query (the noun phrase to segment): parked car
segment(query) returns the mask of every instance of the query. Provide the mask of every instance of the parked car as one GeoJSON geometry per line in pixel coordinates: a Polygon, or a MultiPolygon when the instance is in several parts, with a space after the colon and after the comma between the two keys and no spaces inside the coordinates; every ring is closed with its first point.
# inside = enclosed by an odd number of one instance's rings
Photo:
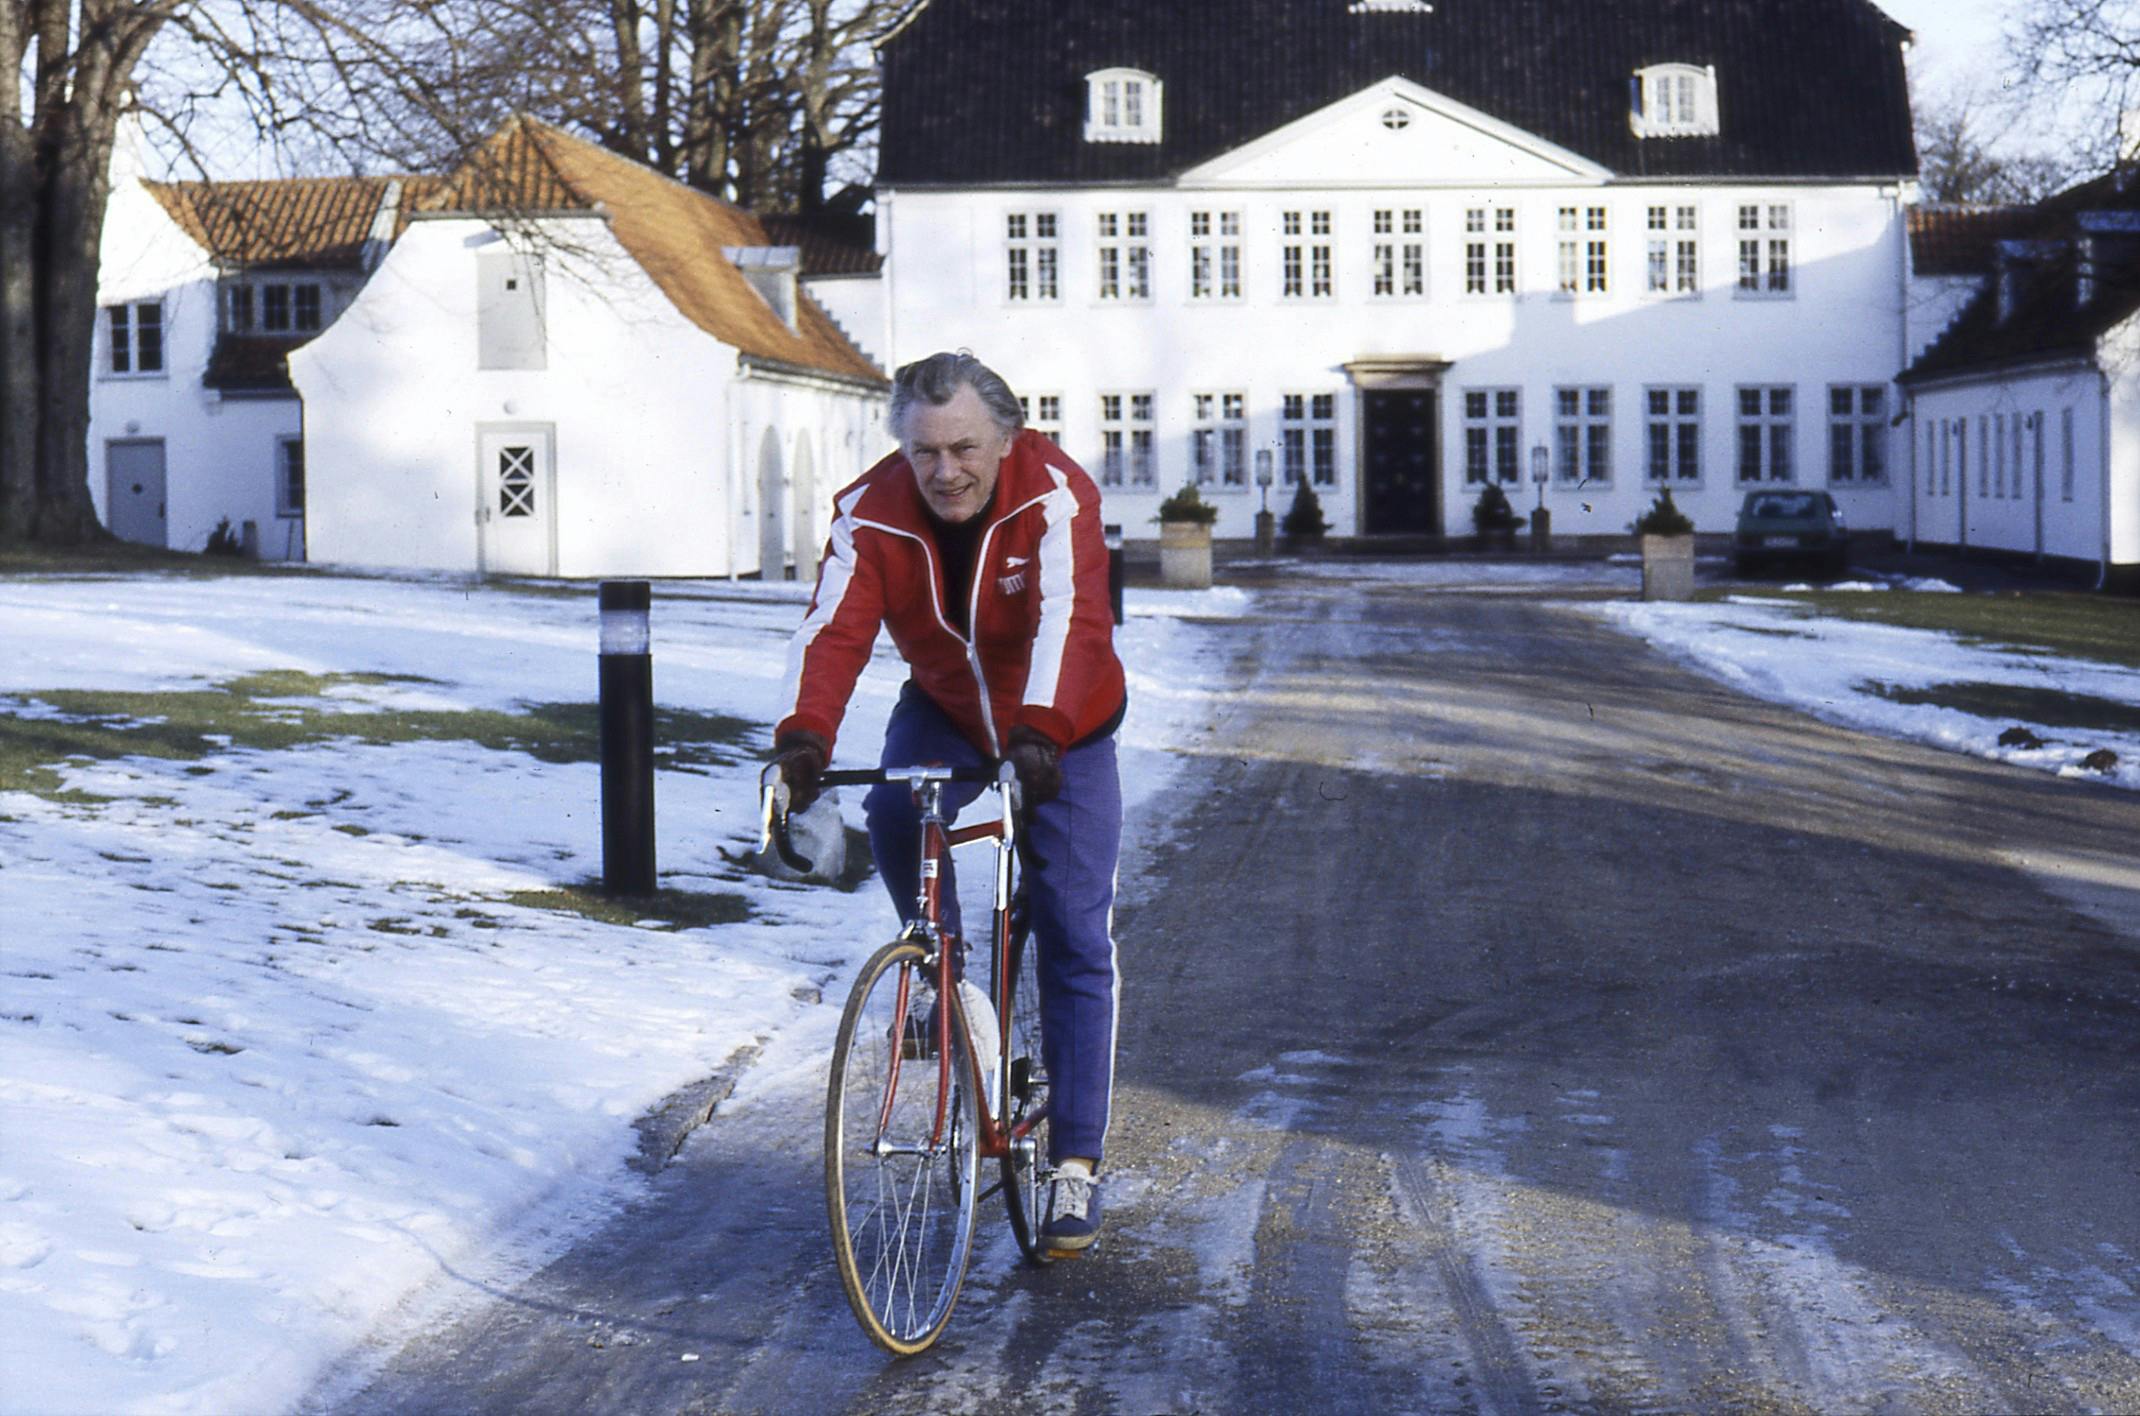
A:
{"type": "Polygon", "coordinates": [[[1735,566],[1742,573],[1768,565],[1813,565],[1831,574],[1841,574],[1848,565],[1848,540],[1844,517],[1833,496],[1824,491],[1773,489],[1747,492],[1737,518],[1734,551],[1735,566]]]}

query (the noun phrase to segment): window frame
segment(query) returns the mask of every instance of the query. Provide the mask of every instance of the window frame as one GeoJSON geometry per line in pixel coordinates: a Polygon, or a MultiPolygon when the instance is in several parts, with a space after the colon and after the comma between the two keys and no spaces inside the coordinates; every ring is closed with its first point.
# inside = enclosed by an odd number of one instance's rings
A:
{"type": "Polygon", "coordinates": [[[1205,304],[1240,303],[1245,297],[1245,272],[1242,235],[1245,224],[1242,210],[1212,208],[1190,211],[1190,302],[1205,304]]]}
{"type": "Polygon", "coordinates": [[[1384,303],[1428,299],[1426,207],[1373,208],[1371,218],[1370,299],[1384,303]]]}
{"type": "Polygon", "coordinates": [[[1715,66],[1676,61],[1648,65],[1636,70],[1631,83],[1630,127],[1637,138],[1644,139],[1717,135],[1721,130],[1721,114],[1715,66]]]}
{"type": "Polygon", "coordinates": [[[1304,207],[1280,212],[1280,301],[1291,304],[1330,303],[1336,301],[1334,250],[1335,226],[1333,209],[1304,207]]]}
{"type": "Polygon", "coordinates": [[[303,435],[278,435],[275,468],[275,494],[276,516],[281,519],[301,519],[305,512],[305,464],[303,435]],[[292,483],[293,453],[295,477],[294,488],[292,483]]]}
{"type": "Polygon", "coordinates": [[[1464,297],[1472,299],[1497,299],[1520,295],[1521,268],[1518,257],[1520,227],[1514,206],[1492,203],[1464,209],[1464,297]]]}
{"type": "Polygon", "coordinates": [[[1059,447],[1061,443],[1063,396],[1058,392],[1051,392],[1017,394],[1025,426],[1041,434],[1059,447]]]}
{"type": "Polygon", "coordinates": [[[1083,140],[1088,143],[1160,143],[1164,135],[1163,82],[1155,73],[1128,67],[1110,67],[1085,74],[1087,88],[1083,140]]]}
{"type": "Polygon", "coordinates": [[[1333,391],[1291,391],[1280,395],[1280,485],[1296,488],[1305,475],[1313,488],[1336,488],[1336,420],[1337,394],[1333,391]]]}
{"type": "Polygon", "coordinates": [[[1151,215],[1149,209],[1098,212],[1095,217],[1095,299],[1104,304],[1149,304],[1152,300],[1152,266],[1151,215]]]}
{"type": "Polygon", "coordinates": [[[1652,300],[1699,299],[1702,291],[1699,203],[1684,202],[1645,203],[1645,229],[1646,243],[1644,295],[1652,300]]]}
{"type": "Polygon", "coordinates": [[[1520,485],[1522,478],[1522,387],[1504,385],[1467,387],[1458,391],[1464,447],[1464,485],[1469,489],[1493,484],[1507,487],[1520,485]],[[1481,412],[1474,414],[1474,398],[1482,399],[1481,412]]]}
{"type": "Polygon", "coordinates": [[[1555,483],[1567,488],[1587,483],[1610,487],[1613,481],[1613,388],[1609,385],[1557,385],[1552,389],[1553,443],[1553,471],[1555,483]],[[1574,409],[1567,407],[1572,397],[1574,409]]]}
{"type": "Polygon", "coordinates": [[[100,333],[105,346],[99,374],[102,378],[144,380],[169,378],[169,329],[163,297],[151,299],[121,301],[101,306],[100,333]],[[154,367],[144,367],[144,352],[154,350],[154,367]],[[144,311],[154,311],[154,319],[143,320],[144,311]],[[144,336],[152,328],[153,339],[144,336]]]}
{"type": "Polygon", "coordinates": [[[1100,392],[1100,486],[1131,492],[1156,491],[1159,485],[1156,443],[1156,392],[1151,390],[1112,390],[1100,392]]]}
{"type": "Polygon", "coordinates": [[[1574,205],[1558,205],[1556,213],[1557,295],[1563,299],[1604,297],[1611,295],[1610,260],[1609,206],[1602,204],[1579,203],[1574,205]]]}
{"type": "Polygon", "coordinates": [[[999,292],[1005,306],[1060,305],[1062,282],[1061,241],[1062,221],[1059,209],[1037,207],[1003,212],[1004,280],[999,292]],[[1047,234],[1041,234],[1042,223],[1047,225],[1047,234]]]}
{"type": "Polygon", "coordinates": [[[1798,484],[1796,448],[1796,384],[1735,384],[1733,404],[1735,437],[1734,484],[1743,487],[1798,484]],[[1747,433],[1756,431],[1757,467],[1754,475],[1747,475],[1747,433]],[[1757,410],[1749,414],[1744,399],[1749,392],[1758,396],[1757,410]],[[1779,414],[1774,407],[1777,394],[1783,395],[1786,410],[1779,414]],[[1779,459],[1785,465],[1781,476],[1774,470],[1779,459]]]}
{"type": "Polygon", "coordinates": [[[1246,395],[1242,390],[1192,391],[1191,480],[1200,490],[1247,492],[1249,486],[1246,395]]]}
{"type": "Polygon", "coordinates": [[[1735,298],[1753,300],[1782,300],[1794,298],[1797,291],[1794,203],[1764,200],[1735,202],[1734,237],[1738,260],[1733,292],[1735,298]],[[1754,224],[1748,224],[1748,213],[1755,214],[1754,224]]]}
{"type": "Polygon", "coordinates": [[[1888,433],[1888,386],[1880,383],[1835,383],[1828,385],[1828,486],[1886,487],[1891,475],[1891,448],[1888,433]],[[1849,432],[1847,466],[1838,467],[1838,433],[1849,432]],[[1836,406],[1838,393],[1848,396],[1850,409],[1839,412],[1836,406]],[[1878,406],[1868,412],[1864,404],[1868,395],[1876,397],[1878,406]],[[1868,460],[1878,460],[1878,471],[1868,474],[1865,470],[1868,460]],[[1877,459],[1868,459],[1866,453],[1877,446],[1877,459]]]}
{"type": "Polygon", "coordinates": [[[1704,391],[1701,385],[1644,385],[1643,394],[1644,449],[1644,485],[1659,488],[1669,486],[1696,487],[1703,485],[1704,446],[1704,391]],[[1658,435],[1663,430],[1667,472],[1662,478],[1656,475],[1658,435]],[[1666,402],[1661,414],[1652,404],[1661,394],[1666,402]],[[1690,394],[1694,405],[1690,411],[1682,405],[1690,394]],[[1685,470],[1691,454],[1692,473],[1685,470]]]}

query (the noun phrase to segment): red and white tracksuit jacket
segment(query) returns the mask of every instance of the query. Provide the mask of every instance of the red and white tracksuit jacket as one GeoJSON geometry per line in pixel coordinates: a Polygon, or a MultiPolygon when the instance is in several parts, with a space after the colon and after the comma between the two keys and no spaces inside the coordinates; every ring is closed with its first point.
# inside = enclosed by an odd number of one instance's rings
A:
{"type": "Polygon", "coordinates": [[[811,607],[790,645],[778,735],[802,729],[834,742],[851,693],[870,655],[880,625],[888,628],[916,683],[983,753],[1002,756],[1013,728],[1025,725],[1066,748],[1108,723],[1124,703],[1124,674],[1112,645],[1112,618],[1098,490],[1088,475],[1047,438],[1025,429],[1005,457],[976,552],[968,612],[969,638],[953,629],[943,609],[947,594],[925,505],[904,455],[891,454],[837,495],[835,516],[811,607]]]}

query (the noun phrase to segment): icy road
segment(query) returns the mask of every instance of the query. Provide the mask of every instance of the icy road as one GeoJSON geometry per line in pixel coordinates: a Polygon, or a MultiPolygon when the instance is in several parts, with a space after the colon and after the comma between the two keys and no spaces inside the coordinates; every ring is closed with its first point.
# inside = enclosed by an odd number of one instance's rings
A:
{"type": "Polygon", "coordinates": [[[846,1312],[825,1245],[817,1147],[829,1016],[785,1029],[673,1165],[588,1237],[531,1276],[460,1269],[436,1301],[322,1389],[318,1405],[355,1412],[2140,1410],[2140,940],[2133,892],[2069,903],[2065,882],[2133,861],[2140,797],[1858,733],[1739,697],[1584,616],[1525,597],[1354,582],[1273,587],[1250,618],[1198,627],[1230,650],[1237,688],[1125,863],[1120,916],[1125,1009],[1104,1243],[1086,1260],[1027,1271],[992,1213],[961,1308],[939,1350],[897,1363],[869,1348],[846,1312]]]}

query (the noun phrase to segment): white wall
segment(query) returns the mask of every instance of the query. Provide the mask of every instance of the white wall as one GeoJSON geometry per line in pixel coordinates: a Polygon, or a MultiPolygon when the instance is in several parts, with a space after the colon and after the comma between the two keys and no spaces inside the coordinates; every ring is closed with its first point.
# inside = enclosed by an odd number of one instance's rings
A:
{"type": "MultiPolygon", "coordinates": [[[[1895,200],[1870,186],[1763,188],[1572,184],[1548,187],[1438,185],[1416,178],[1401,186],[1331,186],[1315,190],[900,191],[879,196],[889,236],[891,366],[942,348],[970,347],[1023,393],[1063,395],[1065,449],[1098,476],[1100,392],[1155,391],[1160,489],[1152,494],[1107,491],[1109,519],[1146,536],[1159,496],[1184,482],[1190,471],[1193,391],[1245,391],[1251,447],[1277,447],[1283,393],[1338,393],[1338,486],[1322,500],[1339,533],[1358,528],[1359,402],[1343,364],[1363,356],[1421,355],[1452,362],[1442,384],[1442,516],[1446,529],[1466,532],[1476,490],[1463,485],[1461,393],[1466,387],[1512,385],[1523,388],[1522,448],[1552,441],[1551,390],[1560,383],[1614,388],[1612,484],[1548,490],[1558,532],[1620,533],[1649,502],[1641,396],[1646,384],[1698,384],[1704,389],[1703,480],[1674,494],[1704,530],[1729,530],[1742,492],[1733,477],[1735,385],[1795,384],[1798,484],[1826,486],[1828,384],[1885,384],[1897,370],[1903,341],[1902,225],[1895,200]],[[1785,300],[1736,297],[1736,210],[1740,201],[1793,204],[1795,293],[1785,300]],[[1005,215],[1046,210],[1060,214],[1061,299],[1054,305],[1010,303],[1003,288],[1005,215]],[[1647,206],[1699,206],[1703,289],[1698,298],[1666,299],[1644,294],[1647,206]],[[1325,303],[1279,301],[1280,213],[1310,208],[1333,212],[1336,298],[1325,303]],[[1371,300],[1372,211],[1424,207],[1429,270],[1425,300],[1371,300]],[[1243,211],[1245,299],[1231,305],[1189,301],[1189,212],[1243,211]],[[1096,215],[1135,210],[1150,212],[1154,293],[1144,305],[1097,300],[1096,215]],[[1569,298],[1556,294],[1556,208],[1601,204],[1610,210],[1612,294],[1569,298]],[[1499,203],[1519,210],[1519,297],[1463,294],[1464,210],[1499,203]]],[[[1891,486],[1837,488],[1853,527],[1894,525],[1891,486]]],[[[1248,536],[1258,498],[1252,488],[1209,493],[1222,506],[1219,535],[1248,536]]],[[[1906,447],[1893,441],[1889,467],[1899,477],[1906,447]]],[[[1526,509],[1535,496],[1527,481],[1509,492],[1526,509]]]]}
{"type": "Polygon", "coordinates": [[[238,532],[248,520],[255,523],[261,554],[268,559],[302,558],[304,541],[298,519],[278,517],[276,497],[280,439],[299,434],[300,414],[296,398],[227,399],[202,383],[217,332],[216,273],[206,253],[177,227],[161,204],[133,178],[124,176],[113,185],[103,233],[88,452],[90,491],[101,517],[107,498],[106,446],[114,439],[162,439],[165,452],[169,544],[176,549],[200,550],[221,519],[238,532]],[[109,325],[102,306],[162,299],[165,367],[158,375],[116,375],[110,372],[109,325]]]}
{"type": "Polygon", "coordinates": [[[458,218],[415,221],[345,316],[292,360],[293,376],[305,398],[311,469],[311,555],[322,562],[480,571],[477,438],[485,425],[546,426],[554,433],[555,573],[565,577],[726,575],[759,571],[757,451],[765,427],[777,427],[789,484],[795,440],[807,431],[828,443],[812,450],[821,495],[829,503],[829,474],[844,481],[877,399],[805,379],[739,378],[736,352],[682,318],[597,219],[552,220],[535,235],[545,257],[547,368],[478,370],[476,253],[501,238],[482,220],[458,218]]]}
{"type": "Polygon", "coordinates": [[[885,359],[889,344],[887,325],[886,281],[882,274],[817,277],[804,282],[806,290],[840,326],[849,339],[876,363],[890,371],[885,359]]]}
{"type": "MultiPolygon", "coordinates": [[[[1912,419],[1900,429],[1916,439],[1916,538],[1922,544],[1984,548],[2093,561],[2102,555],[2104,411],[2101,380],[2092,367],[2073,366],[1921,389],[1914,399],[1912,419]],[[2073,428],[2071,496],[2066,495],[2064,426],[2069,410],[2073,428]],[[2040,501],[2035,466],[2036,427],[2042,430],[2043,465],[2040,501]],[[2022,433],[2021,467],[2015,467],[2013,440],[2017,423],[2022,433]],[[1963,440],[1954,429],[1966,419],[1966,467],[1962,460],[1963,440]]],[[[2128,464],[2140,457],[2140,439],[2126,440],[2128,464]]]]}

